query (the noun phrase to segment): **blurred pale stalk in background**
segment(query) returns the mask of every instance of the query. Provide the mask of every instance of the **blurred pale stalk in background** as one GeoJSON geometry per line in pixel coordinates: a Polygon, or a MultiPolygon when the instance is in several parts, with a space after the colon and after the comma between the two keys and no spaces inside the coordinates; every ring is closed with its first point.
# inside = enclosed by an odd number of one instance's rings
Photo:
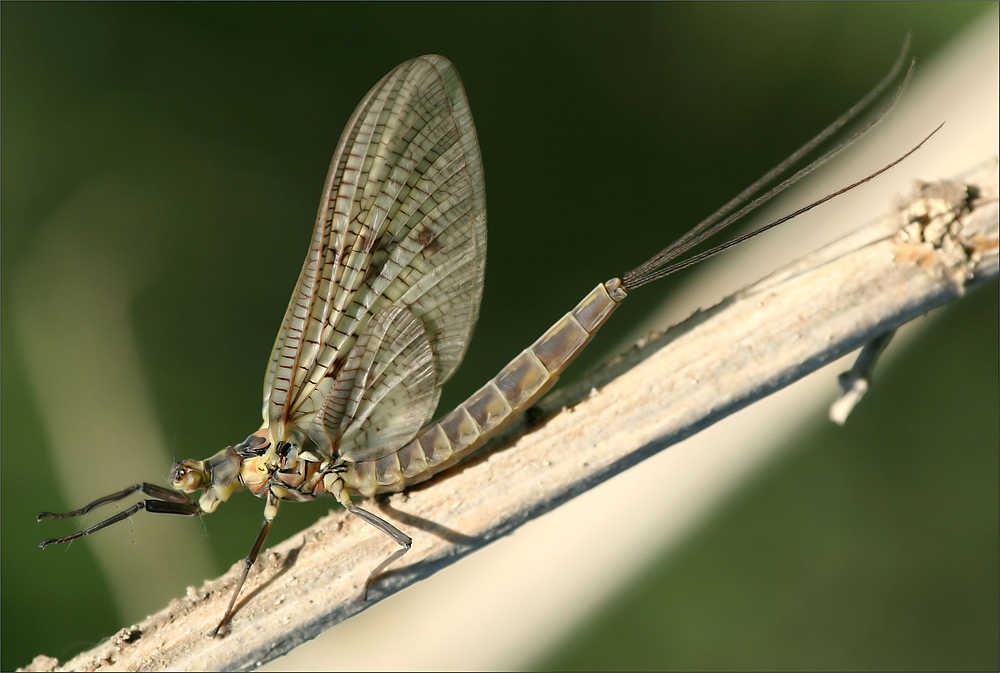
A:
{"type": "MultiPolygon", "coordinates": [[[[135,184],[92,184],[80,190],[46,225],[31,253],[19,261],[13,280],[14,322],[30,384],[53,448],[58,482],[71,503],[86,503],[97,494],[115,492],[150,474],[168,475],[172,462],[160,428],[130,320],[130,304],[154,270],[149,265],[149,250],[156,245],[160,206],[154,194],[135,184]],[[118,232],[114,245],[87,238],[97,219],[118,232]],[[121,193],[133,194],[131,203],[122,203],[121,193]],[[71,357],[53,357],[59,353],[69,353],[71,357]]],[[[139,526],[119,526],[89,538],[122,613],[136,619],[162,607],[173,595],[172,588],[189,577],[212,574],[205,536],[180,535],[182,530],[199,533],[199,522],[168,517],[150,517],[139,526]],[[143,545],[150,554],[140,567],[128,561],[128,545],[143,545]],[[183,541],[183,553],[178,553],[179,539],[183,541]]]]}

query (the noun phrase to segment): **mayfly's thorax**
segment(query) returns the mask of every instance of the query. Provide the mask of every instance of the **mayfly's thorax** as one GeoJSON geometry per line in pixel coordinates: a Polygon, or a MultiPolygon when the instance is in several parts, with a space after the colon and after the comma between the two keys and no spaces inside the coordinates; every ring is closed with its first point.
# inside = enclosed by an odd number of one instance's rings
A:
{"type": "Polygon", "coordinates": [[[255,495],[262,497],[270,479],[270,470],[268,466],[268,462],[266,456],[256,456],[243,460],[239,472],[239,480],[242,485],[255,495]]]}
{"type": "Polygon", "coordinates": [[[233,491],[245,488],[258,497],[289,501],[306,501],[330,492],[333,484],[345,468],[343,459],[328,456],[307,439],[302,442],[305,446],[296,441],[280,441],[275,445],[271,444],[267,428],[263,428],[239,444],[218,454],[203,464],[219,465],[231,459],[224,471],[232,474],[223,485],[220,480],[214,480],[202,499],[213,503],[217,500],[225,500],[233,491]]]}
{"type": "Polygon", "coordinates": [[[272,445],[267,435],[266,429],[261,429],[236,446],[232,450],[239,460],[237,472],[232,478],[238,481],[238,487],[246,488],[259,497],[263,497],[274,461],[272,445]]]}

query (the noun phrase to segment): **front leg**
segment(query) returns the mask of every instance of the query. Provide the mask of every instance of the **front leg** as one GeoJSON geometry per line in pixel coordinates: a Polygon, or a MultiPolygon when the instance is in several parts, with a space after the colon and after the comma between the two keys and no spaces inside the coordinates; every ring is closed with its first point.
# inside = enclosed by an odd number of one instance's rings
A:
{"type": "Polygon", "coordinates": [[[45,518],[61,519],[85,515],[99,506],[120,500],[135,492],[140,491],[155,498],[141,501],[126,509],[86,529],[64,537],[43,540],[38,546],[43,549],[50,544],[68,542],[93,533],[120,521],[127,519],[140,510],[145,510],[149,512],[191,516],[200,515],[202,511],[198,504],[190,501],[183,494],[147,483],[131,485],[123,490],[98,499],[77,510],[65,513],[42,512],[37,517],[38,522],[45,518]]]}

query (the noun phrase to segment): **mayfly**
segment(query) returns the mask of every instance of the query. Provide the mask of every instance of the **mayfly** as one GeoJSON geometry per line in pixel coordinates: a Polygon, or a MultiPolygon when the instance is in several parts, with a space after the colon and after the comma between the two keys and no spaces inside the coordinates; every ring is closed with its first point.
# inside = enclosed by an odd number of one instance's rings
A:
{"type": "Polygon", "coordinates": [[[627,292],[701,261],[792,218],[886,171],[917,148],[872,174],[789,215],[721,245],[677,262],[678,257],[773,197],[824,162],[875,124],[892,103],[856,134],[758,197],[754,195],[783,175],[880,96],[900,72],[906,47],[892,70],[867,96],[794,154],[662,252],[622,277],[603,283],[454,411],[429,424],[443,386],[462,360],[478,315],[483,286],[486,251],[486,219],[483,168],[477,138],[465,93],[454,67],[441,56],[418,57],[395,68],[366,95],[348,122],[331,162],[309,250],[280,327],[265,374],[262,427],[242,441],[204,460],[185,460],[175,465],[169,478],[174,491],[148,483],[136,484],[68,513],[41,512],[38,519],[76,517],[140,491],[149,497],[82,531],[42,542],[40,546],[71,541],[128,518],[139,511],[192,516],[211,513],[237,491],[246,489],[265,500],[263,524],[246,558],[231,601],[215,633],[231,618],[238,596],[282,501],[302,501],[331,494],[350,512],[389,536],[400,547],[373,569],[365,586],[410,549],[412,539],[387,521],[355,505],[351,497],[399,491],[430,478],[469,454],[544,394],[626,296],[627,292]],[[205,490],[196,503],[183,495],[205,490]]]}

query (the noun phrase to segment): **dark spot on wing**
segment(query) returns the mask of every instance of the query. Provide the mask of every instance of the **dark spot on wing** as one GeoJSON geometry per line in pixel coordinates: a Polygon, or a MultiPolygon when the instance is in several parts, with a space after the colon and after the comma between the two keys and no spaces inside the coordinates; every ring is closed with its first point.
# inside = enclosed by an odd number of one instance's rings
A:
{"type": "Polygon", "coordinates": [[[432,253],[437,253],[441,251],[443,247],[437,240],[438,232],[435,232],[425,225],[421,224],[416,234],[415,239],[418,244],[424,249],[432,253]]]}

